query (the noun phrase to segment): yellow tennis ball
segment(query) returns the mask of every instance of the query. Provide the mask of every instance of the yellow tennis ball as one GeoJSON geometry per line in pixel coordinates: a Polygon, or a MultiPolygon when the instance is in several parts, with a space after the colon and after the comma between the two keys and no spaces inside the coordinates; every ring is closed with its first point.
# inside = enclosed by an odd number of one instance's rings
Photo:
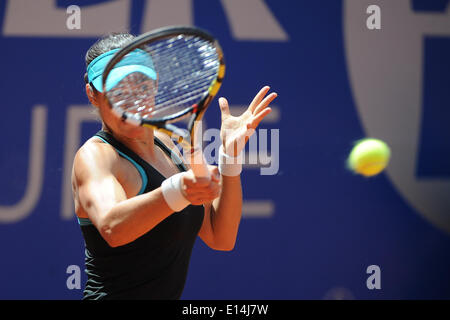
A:
{"type": "Polygon", "coordinates": [[[391,152],[390,149],[386,143],[378,139],[370,138],[366,138],[357,142],[353,148],[347,160],[348,167],[354,172],[362,175],[368,177],[376,175],[385,169],[389,161],[391,152]]]}

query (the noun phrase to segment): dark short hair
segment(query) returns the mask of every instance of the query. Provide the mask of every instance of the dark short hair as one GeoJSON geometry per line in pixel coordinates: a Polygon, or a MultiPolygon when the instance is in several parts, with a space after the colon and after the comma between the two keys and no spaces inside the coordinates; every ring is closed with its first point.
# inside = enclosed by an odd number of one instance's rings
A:
{"type": "MultiPolygon", "coordinates": [[[[121,48],[123,47],[135,38],[135,36],[129,33],[125,32],[119,33],[112,33],[105,36],[96,41],[87,51],[85,57],[85,61],[86,67],[96,58],[101,55],[111,50],[121,48]]],[[[88,83],[87,73],[85,73],[84,78],[85,83],[88,83]]]]}

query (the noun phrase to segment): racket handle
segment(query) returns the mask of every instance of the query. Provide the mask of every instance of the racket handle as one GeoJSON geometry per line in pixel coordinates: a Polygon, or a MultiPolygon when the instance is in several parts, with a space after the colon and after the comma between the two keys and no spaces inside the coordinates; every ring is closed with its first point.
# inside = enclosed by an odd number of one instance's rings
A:
{"type": "Polygon", "coordinates": [[[202,147],[201,139],[202,135],[202,121],[195,121],[191,124],[192,126],[191,136],[192,142],[190,152],[190,165],[195,177],[198,178],[210,180],[211,179],[206,161],[203,154],[202,147]]]}
{"type": "Polygon", "coordinates": [[[190,165],[195,177],[199,178],[204,179],[210,180],[210,175],[208,167],[205,159],[202,152],[201,148],[197,148],[192,150],[191,151],[191,161],[190,165]]]}

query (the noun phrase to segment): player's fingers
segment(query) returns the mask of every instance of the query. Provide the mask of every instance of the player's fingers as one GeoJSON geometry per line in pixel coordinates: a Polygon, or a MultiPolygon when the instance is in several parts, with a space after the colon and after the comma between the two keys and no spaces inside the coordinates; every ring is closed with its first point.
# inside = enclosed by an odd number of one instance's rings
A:
{"type": "Polygon", "coordinates": [[[182,184],[184,187],[184,189],[193,188],[206,187],[209,185],[210,181],[209,179],[195,177],[191,170],[189,170],[187,174],[183,177],[182,184]]]}
{"type": "Polygon", "coordinates": [[[213,193],[209,192],[207,193],[199,193],[192,195],[188,195],[186,196],[187,200],[194,204],[202,204],[210,202],[217,198],[219,195],[219,193],[213,193]]]}
{"type": "Polygon", "coordinates": [[[216,193],[216,192],[220,192],[221,188],[221,184],[219,182],[211,180],[209,184],[206,186],[201,186],[195,185],[191,186],[187,186],[183,188],[184,193],[188,195],[202,194],[206,194],[211,192],[216,193]]]}
{"type": "Polygon", "coordinates": [[[185,191],[186,190],[194,185],[194,182],[191,176],[186,175],[182,177],[182,187],[185,191]]]}
{"type": "Polygon", "coordinates": [[[257,107],[254,109],[253,114],[255,115],[259,113],[259,112],[265,108],[277,97],[277,93],[273,92],[265,98],[264,99],[263,101],[259,103],[257,107]]]}
{"type": "Polygon", "coordinates": [[[209,196],[210,193],[206,191],[202,192],[196,191],[197,192],[188,191],[186,194],[186,195],[188,199],[192,199],[197,200],[202,199],[209,196]]]}
{"type": "Polygon", "coordinates": [[[262,88],[254,98],[251,103],[249,107],[250,110],[253,114],[253,112],[258,105],[259,104],[270,89],[270,87],[268,86],[266,86],[262,88]]]}
{"type": "Polygon", "coordinates": [[[250,122],[249,128],[255,129],[263,119],[265,117],[273,110],[269,107],[266,108],[258,113],[258,114],[253,117],[251,124],[250,122]]]}
{"type": "Polygon", "coordinates": [[[220,97],[222,98],[219,98],[219,108],[220,106],[222,120],[230,115],[229,107],[227,99],[224,98],[224,97],[220,97]]]}
{"type": "Polygon", "coordinates": [[[210,173],[212,181],[219,182],[220,182],[220,174],[217,166],[213,166],[208,169],[210,169],[210,173]]]}

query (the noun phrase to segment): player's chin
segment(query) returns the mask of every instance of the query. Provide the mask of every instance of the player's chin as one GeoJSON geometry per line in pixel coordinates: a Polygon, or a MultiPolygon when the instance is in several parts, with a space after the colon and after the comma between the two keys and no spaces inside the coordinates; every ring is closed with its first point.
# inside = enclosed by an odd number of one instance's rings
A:
{"type": "Polygon", "coordinates": [[[118,128],[117,128],[121,133],[129,138],[136,138],[141,137],[144,132],[147,128],[140,126],[136,126],[122,121],[122,122],[118,124],[118,128]]]}

